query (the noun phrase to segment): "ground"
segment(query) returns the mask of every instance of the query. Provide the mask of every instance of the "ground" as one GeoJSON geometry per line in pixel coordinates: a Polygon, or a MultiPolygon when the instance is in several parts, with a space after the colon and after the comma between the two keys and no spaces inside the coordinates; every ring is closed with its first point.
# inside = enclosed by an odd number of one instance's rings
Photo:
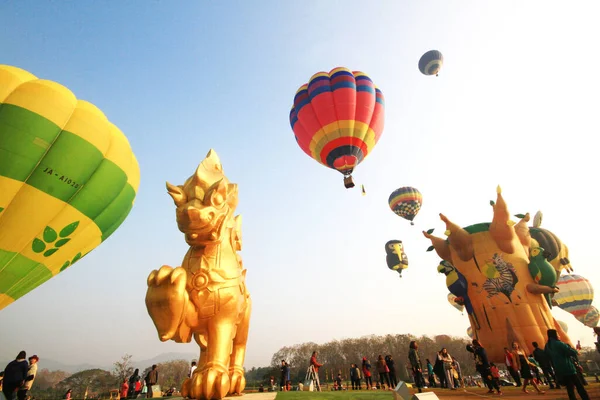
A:
{"type": "MultiPolygon", "coordinates": [[[[250,393],[243,396],[236,396],[228,397],[225,399],[250,400],[302,400],[306,399],[341,400],[366,400],[377,399],[375,400],[393,399],[393,395],[391,391],[364,391],[349,391],[335,392],[331,391],[317,392],[300,392],[296,391],[288,392],[278,392],[250,393]]],[[[486,389],[476,388],[470,388],[467,390],[461,390],[453,391],[441,389],[425,389],[424,392],[433,391],[440,399],[447,400],[455,400],[470,399],[475,400],[479,398],[490,399],[488,398],[505,399],[503,398],[519,400],[536,398],[547,400],[568,400],[566,390],[547,390],[543,396],[539,396],[533,392],[527,394],[523,394],[520,388],[512,387],[504,387],[502,397],[495,394],[488,395],[486,389]]],[[[590,383],[586,388],[591,400],[600,399],[600,383],[590,383]]],[[[163,399],[178,400],[184,400],[180,397],[167,397],[163,399]]],[[[415,392],[411,388],[411,393],[415,392]]]]}
{"type": "MultiPolygon", "coordinates": [[[[547,390],[543,396],[539,396],[533,391],[527,394],[523,394],[520,388],[512,387],[514,388],[504,387],[502,397],[495,394],[488,395],[486,389],[476,388],[470,388],[466,390],[461,390],[453,391],[441,389],[432,389],[435,393],[440,399],[449,400],[488,398],[527,399],[538,398],[548,400],[568,400],[566,390],[547,390]]],[[[389,391],[359,391],[355,392],[351,391],[335,392],[330,391],[321,393],[313,392],[278,392],[276,400],[322,399],[333,400],[333,399],[348,400],[393,399],[393,394],[389,391]]],[[[590,383],[586,388],[591,399],[600,399],[600,383],[590,383]]],[[[248,400],[255,400],[254,395],[250,394],[244,397],[248,400]]],[[[425,392],[432,390],[425,388],[425,392]]]]}

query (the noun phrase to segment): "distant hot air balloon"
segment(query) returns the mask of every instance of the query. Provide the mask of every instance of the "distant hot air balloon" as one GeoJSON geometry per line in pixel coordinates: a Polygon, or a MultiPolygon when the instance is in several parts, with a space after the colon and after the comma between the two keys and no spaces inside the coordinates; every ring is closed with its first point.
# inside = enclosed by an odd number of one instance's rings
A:
{"type": "Polygon", "coordinates": [[[436,50],[431,50],[427,52],[420,58],[418,66],[420,71],[425,75],[435,75],[437,76],[443,64],[443,57],[442,53],[436,50]]]}
{"type": "Polygon", "coordinates": [[[577,318],[583,324],[588,327],[593,328],[597,326],[600,319],[600,314],[597,308],[593,306],[590,306],[590,307],[584,315],[577,318]]]}
{"type": "Polygon", "coordinates": [[[408,268],[408,261],[406,253],[405,253],[402,241],[398,240],[391,240],[386,243],[385,247],[386,255],[386,262],[389,269],[397,271],[401,277],[402,270],[408,268]]]}
{"type": "Polygon", "coordinates": [[[541,211],[537,211],[534,217],[533,221],[533,225],[536,229],[537,228],[541,227],[543,217],[543,213],[541,211]]]}
{"type": "Polygon", "coordinates": [[[561,327],[565,333],[568,333],[568,324],[563,321],[561,321],[557,320],[558,323],[561,327]]]}
{"type": "Polygon", "coordinates": [[[402,187],[397,189],[390,194],[388,201],[390,209],[399,216],[412,222],[411,225],[414,225],[413,220],[420,210],[422,203],[422,195],[416,188],[410,187],[402,187]]]}
{"type": "Polygon", "coordinates": [[[138,163],[125,136],[96,106],[78,99],[65,87],[55,82],[39,79],[27,71],[15,67],[0,65],[0,310],[6,306],[72,265],[108,238],[123,222],[131,210],[139,184],[140,175],[138,163]]]}
{"type": "Polygon", "coordinates": [[[590,308],[593,298],[594,292],[591,283],[585,278],[579,275],[569,274],[560,276],[556,285],[559,289],[559,292],[554,294],[553,299],[560,308],[572,314],[577,318],[583,318],[590,308]]]}
{"type": "Polygon", "coordinates": [[[457,298],[458,297],[451,293],[448,293],[447,298],[448,302],[455,308],[462,313],[464,310],[464,304],[460,304],[455,301],[457,298]]]}
{"type": "Polygon", "coordinates": [[[567,325],[567,323],[563,321],[560,321],[556,320],[562,329],[566,333],[570,332],[569,331],[569,325],[567,325]]]}
{"type": "Polygon", "coordinates": [[[382,134],[384,126],[384,98],[382,93],[366,74],[340,67],[328,72],[320,72],[312,76],[308,84],[301,86],[296,93],[290,115],[290,123],[299,146],[308,155],[323,165],[336,170],[344,175],[344,184],[346,188],[354,187],[351,175],[353,171],[373,149],[382,134]]]}
{"type": "Polygon", "coordinates": [[[473,331],[472,327],[470,325],[467,329],[467,335],[472,339],[474,338],[473,331]]]}

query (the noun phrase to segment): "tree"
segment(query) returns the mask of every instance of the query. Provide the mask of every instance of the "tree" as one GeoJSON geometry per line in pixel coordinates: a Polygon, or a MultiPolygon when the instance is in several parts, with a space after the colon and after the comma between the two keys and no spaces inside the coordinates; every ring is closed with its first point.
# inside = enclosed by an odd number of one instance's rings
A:
{"type": "Polygon", "coordinates": [[[56,387],[61,397],[68,389],[72,389],[72,398],[83,398],[87,390],[88,397],[96,396],[101,394],[108,393],[110,389],[118,388],[118,382],[113,374],[108,371],[100,369],[92,369],[79,372],[72,375],[60,382],[56,387]]]}
{"type": "Polygon", "coordinates": [[[61,370],[51,371],[45,368],[38,371],[34,382],[35,384],[35,388],[39,388],[41,390],[45,390],[49,388],[54,388],[57,384],[65,379],[71,375],[66,372],[61,370]]]}
{"type": "Polygon", "coordinates": [[[324,344],[318,345],[312,342],[283,347],[273,355],[270,368],[259,368],[250,370],[247,377],[248,382],[252,379],[258,381],[262,378],[266,381],[272,375],[279,381],[281,360],[285,360],[289,363],[291,368],[290,375],[294,383],[304,380],[312,352],[318,351],[318,361],[325,365],[319,371],[321,382],[331,381],[339,372],[344,380],[348,380],[350,364],[355,363],[360,367],[363,357],[367,357],[373,367],[374,380],[377,379],[376,362],[379,355],[390,355],[394,358],[397,377],[402,380],[411,381],[412,377],[408,360],[409,343],[415,339],[419,344],[419,350],[424,368],[426,368],[426,359],[430,359],[433,365],[438,351],[445,347],[451,355],[459,361],[463,376],[473,375],[475,371],[473,357],[465,348],[470,341],[464,338],[439,335],[432,338],[427,336],[417,337],[406,334],[399,335],[369,336],[332,341],[324,344]]]}
{"type": "Polygon", "coordinates": [[[132,374],[134,370],[133,365],[132,367],[131,361],[132,355],[126,354],[120,360],[114,363],[113,375],[117,378],[118,382],[120,383],[129,378],[132,374]]]}
{"type": "MultiPolygon", "coordinates": [[[[162,388],[167,388],[174,387],[178,389],[181,389],[184,380],[188,377],[190,366],[187,360],[174,360],[157,364],[157,368],[159,376],[158,383],[162,388]]],[[[143,380],[151,370],[151,366],[145,369],[141,375],[143,380]]]]}

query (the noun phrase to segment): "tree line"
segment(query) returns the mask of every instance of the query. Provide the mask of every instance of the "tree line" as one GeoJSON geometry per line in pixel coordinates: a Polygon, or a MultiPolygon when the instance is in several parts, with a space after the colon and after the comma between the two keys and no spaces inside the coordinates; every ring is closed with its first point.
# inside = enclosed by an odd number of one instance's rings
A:
{"type": "MultiPolygon", "coordinates": [[[[128,380],[135,370],[131,361],[132,356],[127,354],[118,361],[114,363],[112,371],[100,369],[90,369],[71,374],[64,371],[50,371],[46,369],[39,369],[30,394],[37,399],[61,399],[68,389],[72,389],[72,399],[81,399],[105,398],[109,397],[109,390],[119,389],[124,379],[128,380]]],[[[157,364],[159,371],[159,377],[158,384],[164,389],[172,387],[180,388],[189,371],[190,365],[188,360],[175,360],[157,364]]],[[[152,366],[148,366],[145,370],[139,372],[142,381],[152,366]]]]}

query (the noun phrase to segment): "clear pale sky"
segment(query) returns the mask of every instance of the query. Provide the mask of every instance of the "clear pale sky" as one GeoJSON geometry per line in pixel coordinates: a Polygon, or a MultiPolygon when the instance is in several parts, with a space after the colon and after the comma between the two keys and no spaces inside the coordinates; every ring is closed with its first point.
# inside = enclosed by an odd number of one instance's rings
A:
{"type": "MultiPolygon", "coordinates": [[[[490,202],[499,183],[512,213],[544,211],[543,225],[568,244],[573,267],[594,284],[600,284],[597,256],[598,152],[600,77],[597,72],[600,4],[596,1],[420,1],[416,2],[312,1],[270,1],[247,2],[146,1],[5,1],[0,3],[0,63],[19,67],[67,86],[79,97],[97,105],[127,135],[141,165],[141,184],[133,211],[116,233],[79,263],[1,311],[0,359],[12,359],[20,349],[70,364],[86,362],[105,365],[130,352],[138,361],[169,351],[195,352],[195,344],[160,343],[144,303],[147,273],[164,264],[178,266],[188,248],[175,223],[175,208],[165,189],[165,181],[181,185],[212,147],[219,153],[228,178],[239,185],[247,281],[254,303],[245,367],[266,365],[281,346],[374,334],[401,333],[466,335],[467,319],[447,303],[445,277],[435,271],[439,260],[420,231],[431,227],[443,234],[439,211],[463,225],[492,220],[490,202]],[[356,183],[366,185],[367,197],[343,187],[342,176],[306,156],[297,145],[287,119],[296,89],[317,72],[341,66],[366,72],[382,90],[386,99],[386,126],[380,142],[354,173],[356,183]],[[424,194],[424,204],[414,227],[391,212],[386,204],[390,192],[401,186],[415,186],[424,194]],[[385,264],[384,243],[391,239],[403,239],[410,264],[400,280],[385,264]],[[445,63],[439,77],[423,77],[416,67],[420,56],[432,48],[444,53],[445,63]]],[[[593,334],[564,310],[554,309],[555,317],[568,323],[571,338],[591,347],[593,334]]]]}

